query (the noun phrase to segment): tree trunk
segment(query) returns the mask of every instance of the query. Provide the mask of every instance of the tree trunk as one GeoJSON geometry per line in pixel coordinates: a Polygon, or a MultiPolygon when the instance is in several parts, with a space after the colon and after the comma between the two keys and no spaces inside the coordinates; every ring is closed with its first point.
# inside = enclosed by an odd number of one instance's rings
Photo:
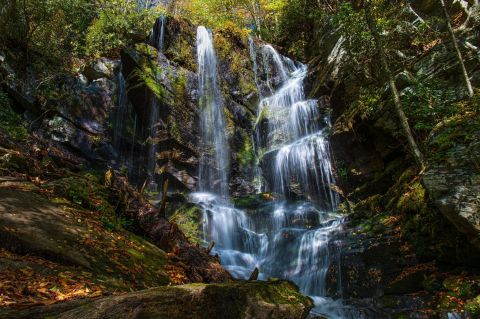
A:
{"type": "Polygon", "coordinates": [[[129,184],[127,178],[110,168],[105,175],[105,185],[109,188],[111,201],[119,203],[118,210],[134,221],[134,226],[138,235],[145,236],[149,238],[153,243],[163,250],[168,253],[169,263],[182,268],[189,282],[222,282],[231,279],[231,275],[220,265],[218,258],[208,255],[205,248],[198,247],[190,243],[186,237],[176,224],[169,221],[160,210],[155,207],[136,190],[133,186],[129,184]]]}
{"type": "Polygon", "coordinates": [[[257,34],[260,39],[262,38],[261,35],[261,26],[260,9],[257,0],[251,0],[251,2],[253,13],[254,18],[257,30],[257,34]]]}
{"type": "Polygon", "coordinates": [[[460,51],[456,37],[454,33],[453,26],[452,28],[450,17],[447,10],[444,0],[439,0],[443,10],[447,25],[457,56],[462,72],[469,96],[472,97],[474,93],[473,90],[464,62],[461,51],[460,51]]]}
{"type": "Polygon", "coordinates": [[[416,163],[420,170],[424,170],[424,162],[423,155],[415,141],[406,116],[403,110],[403,108],[398,90],[396,86],[395,80],[387,62],[387,58],[385,53],[382,39],[377,29],[376,23],[373,18],[370,9],[370,4],[367,2],[365,9],[365,15],[367,23],[375,42],[380,62],[384,71],[388,78],[389,84],[394,100],[395,110],[400,121],[401,127],[407,139],[409,147],[416,162],[416,163]]]}

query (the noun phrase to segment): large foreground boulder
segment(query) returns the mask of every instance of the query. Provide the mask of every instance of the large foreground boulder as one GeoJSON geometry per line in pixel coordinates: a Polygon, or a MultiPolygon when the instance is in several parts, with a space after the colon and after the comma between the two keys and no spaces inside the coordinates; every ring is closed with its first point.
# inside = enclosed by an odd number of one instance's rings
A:
{"type": "Polygon", "coordinates": [[[448,218],[453,225],[470,240],[471,244],[480,251],[480,178],[478,161],[480,157],[480,144],[477,139],[480,135],[480,131],[476,131],[470,136],[471,141],[466,143],[457,143],[446,153],[444,161],[434,162],[427,170],[424,176],[423,181],[429,193],[433,198],[437,207],[444,216],[448,218]]]}
{"type": "MultiPolygon", "coordinates": [[[[105,287],[104,291],[117,290],[143,289],[166,284],[170,281],[164,267],[167,261],[166,253],[146,240],[120,228],[109,227],[105,216],[100,216],[98,212],[88,211],[59,197],[49,198],[40,194],[46,191],[26,181],[19,181],[12,178],[2,177],[0,181],[0,250],[6,250],[19,255],[40,258],[49,262],[34,260],[36,264],[52,262],[56,264],[51,275],[59,276],[59,270],[69,271],[68,279],[78,274],[88,274],[92,282],[100,283],[105,287]]],[[[37,281],[48,281],[42,271],[31,265],[25,266],[22,258],[0,258],[0,272],[10,270],[20,270],[30,268],[42,278],[33,282],[34,293],[37,294],[37,281]]],[[[71,182],[75,179],[65,179],[61,185],[71,193],[75,189],[66,182],[71,182]]],[[[2,291],[3,297],[15,298],[15,294],[2,291]]],[[[77,176],[75,185],[81,185],[81,178],[77,176]]],[[[54,284],[45,287],[54,289],[54,284]]],[[[23,273],[22,280],[27,278],[23,273]]],[[[79,193],[73,194],[78,197],[79,193]]]]}
{"type": "Polygon", "coordinates": [[[161,287],[122,295],[106,297],[94,300],[75,301],[47,307],[32,308],[14,313],[0,312],[0,318],[13,318],[27,318],[90,319],[100,318],[131,319],[152,319],[156,318],[181,319],[194,318],[203,319],[228,318],[232,319],[251,318],[301,319],[306,317],[313,305],[312,301],[299,293],[297,288],[292,284],[284,281],[276,281],[272,282],[239,282],[224,284],[195,284],[172,287],[161,287]]]}

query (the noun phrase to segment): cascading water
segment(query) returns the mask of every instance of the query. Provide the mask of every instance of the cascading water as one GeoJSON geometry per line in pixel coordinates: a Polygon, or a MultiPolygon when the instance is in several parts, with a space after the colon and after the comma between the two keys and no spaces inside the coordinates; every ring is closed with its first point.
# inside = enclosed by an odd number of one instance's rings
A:
{"type": "Polygon", "coordinates": [[[229,156],[225,127],[225,120],[223,110],[223,99],[218,84],[217,61],[213,43],[213,36],[205,27],[199,26],[197,32],[197,47],[198,69],[199,97],[201,141],[202,153],[200,161],[199,184],[199,190],[202,192],[212,192],[227,200],[228,197],[228,178],[229,156]]]}
{"type": "Polygon", "coordinates": [[[221,97],[217,82],[217,64],[211,33],[201,26],[197,34],[197,45],[199,76],[199,101],[201,113],[202,146],[205,151],[200,162],[199,193],[192,194],[191,199],[202,207],[204,213],[203,230],[205,242],[215,241],[214,253],[218,253],[223,266],[236,278],[246,279],[256,267],[260,270],[259,279],[282,278],[294,281],[304,293],[313,297],[317,306],[313,312],[332,318],[361,318],[346,315],[343,305],[326,297],[326,275],[331,264],[337,260],[336,243],[329,239],[342,228],[342,217],[334,212],[338,203],[337,195],[331,191],[330,185],[335,183],[332,172],[327,131],[329,127],[328,116],[322,116],[317,101],[305,99],[303,82],[307,74],[307,67],[280,55],[269,45],[261,47],[261,54],[256,54],[255,44],[250,40],[250,51],[254,64],[257,86],[261,97],[254,139],[258,153],[262,153],[270,165],[263,165],[263,174],[267,181],[267,186],[278,195],[278,199],[265,203],[253,217],[231,205],[228,199],[228,182],[227,178],[228,154],[221,97]],[[304,200],[288,201],[291,192],[297,192],[304,200]]]}
{"type": "Polygon", "coordinates": [[[160,25],[161,23],[160,29],[160,33],[158,41],[158,45],[157,47],[159,51],[159,52],[163,52],[164,43],[164,39],[165,27],[166,17],[165,15],[161,15],[160,20],[160,25]]]}
{"type": "MultiPolygon", "coordinates": [[[[153,192],[158,192],[158,185],[155,180],[157,156],[157,137],[159,114],[159,103],[156,97],[152,95],[150,98],[150,104],[148,122],[148,136],[145,142],[147,146],[147,163],[146,163],[148,183],[148,189],[153,192]]],[[[150,35],[150,44],[156,48],[160,54],[163,51],[165,30],[166,16],[162,14],[157,20],[155,26],[150,35]]],[[[159,62],[161,58],[161,54],[158,55],[159,62]]],[[[156,76],[160,76],[163,74],[159,74],[156,76]]]]}
{"type": "Polygon", "coordinates": [[[163,52],[164,46],[165,28],[166,20],[166,16],[162,14],[156,21],[153,29],[152,30],[150,34],[150,38],[149,43],[159,51],[160,53],[163,52]]]}
{"type": "MultiPolygon", "coordinates": [[[[112,147],[116,150],[118,154],[122,154],[122,149],[121,151],[122,143],[122,135],[126,118],[128,114],[128,99],[126,91],[126,86],[125,79],[122,72],[121,67],[117,75],[117,101],[114,113],[113,133],[112,142],[112,147]]],[[[124,162],[125,159],[119,158],[120,162],[124,162]]]]}
{"type": "Polygon", "coordinates": [[[208,242],[213,240],[216,244],[216,251],[221,257],[225,266],[234,276],[245,277],[245,272],[242,268],[249,266],[253,261],[253,256],[243,252],[249,250],[244,248],[253,240],[248,237],[254,232],[249,231],[248,219],[243,211],[233,208],[229,202],[228,180],[229,154],[226,137],[225,122],[223,108],[223,98],[218,87],[217,60],[213,44],[213,36],[205,27],[199,26],[197,32],[197,47],[199,94],[200,122],[202,155],[200,159],[199,184],[199,192],[191,195],[192,200],[202,206],[204,214],[204,224],[203,228],[204,240],[208,242]]]}
{"type": "Polygon", "coordinates": [[[157,125],[159,114],[159,107],[157,99],[153,95],[150,98],[150,105],[148,123],[149,124],[148,131],[148,136],[145,142],[147,147],[147,167],[148,189],[153,192],[155,192],[158,190],[158,186],[155,180],[156,166],[157,140],[157,125]]]}

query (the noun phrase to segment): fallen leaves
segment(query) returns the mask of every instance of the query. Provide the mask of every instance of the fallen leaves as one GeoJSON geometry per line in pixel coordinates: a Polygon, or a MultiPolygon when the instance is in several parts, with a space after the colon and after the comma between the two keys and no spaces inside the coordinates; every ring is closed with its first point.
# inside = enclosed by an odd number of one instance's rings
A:
{"type": "Polygon", "coordinates": [[[20,256],[4,249],[0,249],[0,259],[2,267],[0,273],[0,307],[9,306],[19,307],[53,303],[79,297],[94,297],[102,295],[106,288],[93,282],[91,274],[87,272],[75,273],[68,271],[60,271],[63,269],[57,264],[38,257],[30,256],[20,256]]]}
{"type": "Polygon", "coordinates": [[[171,284],[176,285],[180,285],[184,284],[189,283],[189,280],[186,274],[185,269],[184,267],[181,267],[177,265],[172,264],[168,264],[165,268],[167,273],[168,274],[170,278],[171,284]]]}

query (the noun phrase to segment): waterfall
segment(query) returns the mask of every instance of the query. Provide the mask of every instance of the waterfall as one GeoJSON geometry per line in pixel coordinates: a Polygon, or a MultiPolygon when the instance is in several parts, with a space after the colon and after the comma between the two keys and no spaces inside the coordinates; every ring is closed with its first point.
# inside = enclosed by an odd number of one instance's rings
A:
{"type": "Polygon", "coordinates": [[[147,148],[147,176],[149,180],[148,186],[150,191],[155,192],[158,190],[158,186],[155,181],[156,168],[157,156],[157,135],[159,112],[159,106],[156,97],[152,95],[150,98],[150,110],[148,122],[149,126],[148,131],[149,135],[146,140],[147,148]]]}
{"type": "Polygon", "coordinates": [[[198,69],[199,97],[200,120],[201,142],[202,153],[200,161],[199,184],[199,190],[202,192],[212,192],[224,198],[228,198],[228,184],[229,152],[226,138],[225,119],[223,109],[223,98],[220,91],[218,83],[217,60],[213,44],[213,36],[205,27],[199,26],[197,32],[197,47],[198,69]]]}
{"type": "Polygon", "coordinates": [[[295,64],[292,60],[280,56],[271,46],[267,44],[264,48],[265,73],[270,80],[273,69],[277,75],[278,89],[273,91],[271,95],[262,99],[259,104],[259,115],[257,131],[266,132],[265,137],[257,139],[257,145],[264,149],[264,158],[268,159],[264,169],[270,177],[270,189],[288,198],[293,191],[309,199],[321,203],[324,208],[332,210],[337,206],[338,199],[336,194],[330,189],[330,185],[335,183],[332,171],[330,156],[330,149],[327,137],[329,126],[328,117],[322,117],[317,101],[306,99],[303,87],[303,83],[308,73],[307,67],[302,64],[295,64]]]}
{"type": "Polygon", "coordinates": [[[262,168],[258,167],[257,174],[262,176],[268,181],[259,190],[267,187],[276,194],[277,199],[260,205],[259,212],[252,215],[230,204],[228,193],[228,152],[223,111],[223,99],[219,90],[216,58],[211,33],[199,26],[197,34],[197,44],[201,146],[202,151],[199,176],[199,193],[190,194],[190,200],[203,209],[203,238],[205,246],[211,241],[215,242],[213,253],[219,255],[222,264],[235,278],[247,279],[255,268],[259,269],[259,279],[278,278],[291,280],[299,286],[302,292],[312,297],[317,305],[313,313],[332,318],[362,318],[356,314],[348,315],[342,302],[327,298],[326,277],[330,266],[339,261],[339,249],[332,237],[342,229],[343,217],[335,212],[339,199],[330,186],[335,183],[330,156],[330,148],[327,136],[330,124],[327,112],[323,112],[324,105],[305,96],[303,83],[308,73],[307,67],[282,56],[271,45],[264,45],[257,49],[253,40],[249,41],[256,82],[260,98],[255,132],[252,137],[258,154],[264,154],[262,168]],[[293,191],[298,192],[300,200],[292,201],[288,198],[293,191]]]}
{"type": "Polygon", "coordinates": [[[223,100],[218,83],[217,62],[212,35],[205,27],[199,27],[197,33],[197,47],[199,94],[200,123],[202,155],[200,159],[199,176],[199,193],[191,194],[191,200],[199,204],[203,211],[203,233],[205,242],[215,241],[216,245],[214,251],[219,254],[226,269],[238,278],[246,278],[249,274],[248,267],[254,263],[254,257],[253,252],[259,236],[250,230],[249,221],[244,211],[233,208],[229,201],[228,181],[229,155],[226,137],[225,122],[223,108],[223,100]]]}
{"type": "Polygon", "coordinates": [[[164,42],[164,37],[165,25],[166,17],[165,15],[161,15],[159,19],[160,21],[160,32],[157,47],[159,51],[159,52],[163,52],[164,42]]]}
{"type": "MultiPolygon", "coordinates": [[[[126,86],[125,79],[122,72],[121,66],[117,76],[117,101],[116,106],[114,111],[113,126],[113,130],[112,145],[114,149],[119,155],[121,158],[122,150],[122,136],[124,128],[125,120],[128,114],[128,100],[126,90],[126,86]]],[[[122,161],[122,159],[119,160],[122,161]]]]}
{"type": "Polygon", "coordinates": [[[156,48],[161,53],[163,52],[164,46],[165,27],[166,21],[166,17],[163,13],[156,21],[153,29],[150,34],[150,38],[149,41],[150,45],[156,48]]]}

